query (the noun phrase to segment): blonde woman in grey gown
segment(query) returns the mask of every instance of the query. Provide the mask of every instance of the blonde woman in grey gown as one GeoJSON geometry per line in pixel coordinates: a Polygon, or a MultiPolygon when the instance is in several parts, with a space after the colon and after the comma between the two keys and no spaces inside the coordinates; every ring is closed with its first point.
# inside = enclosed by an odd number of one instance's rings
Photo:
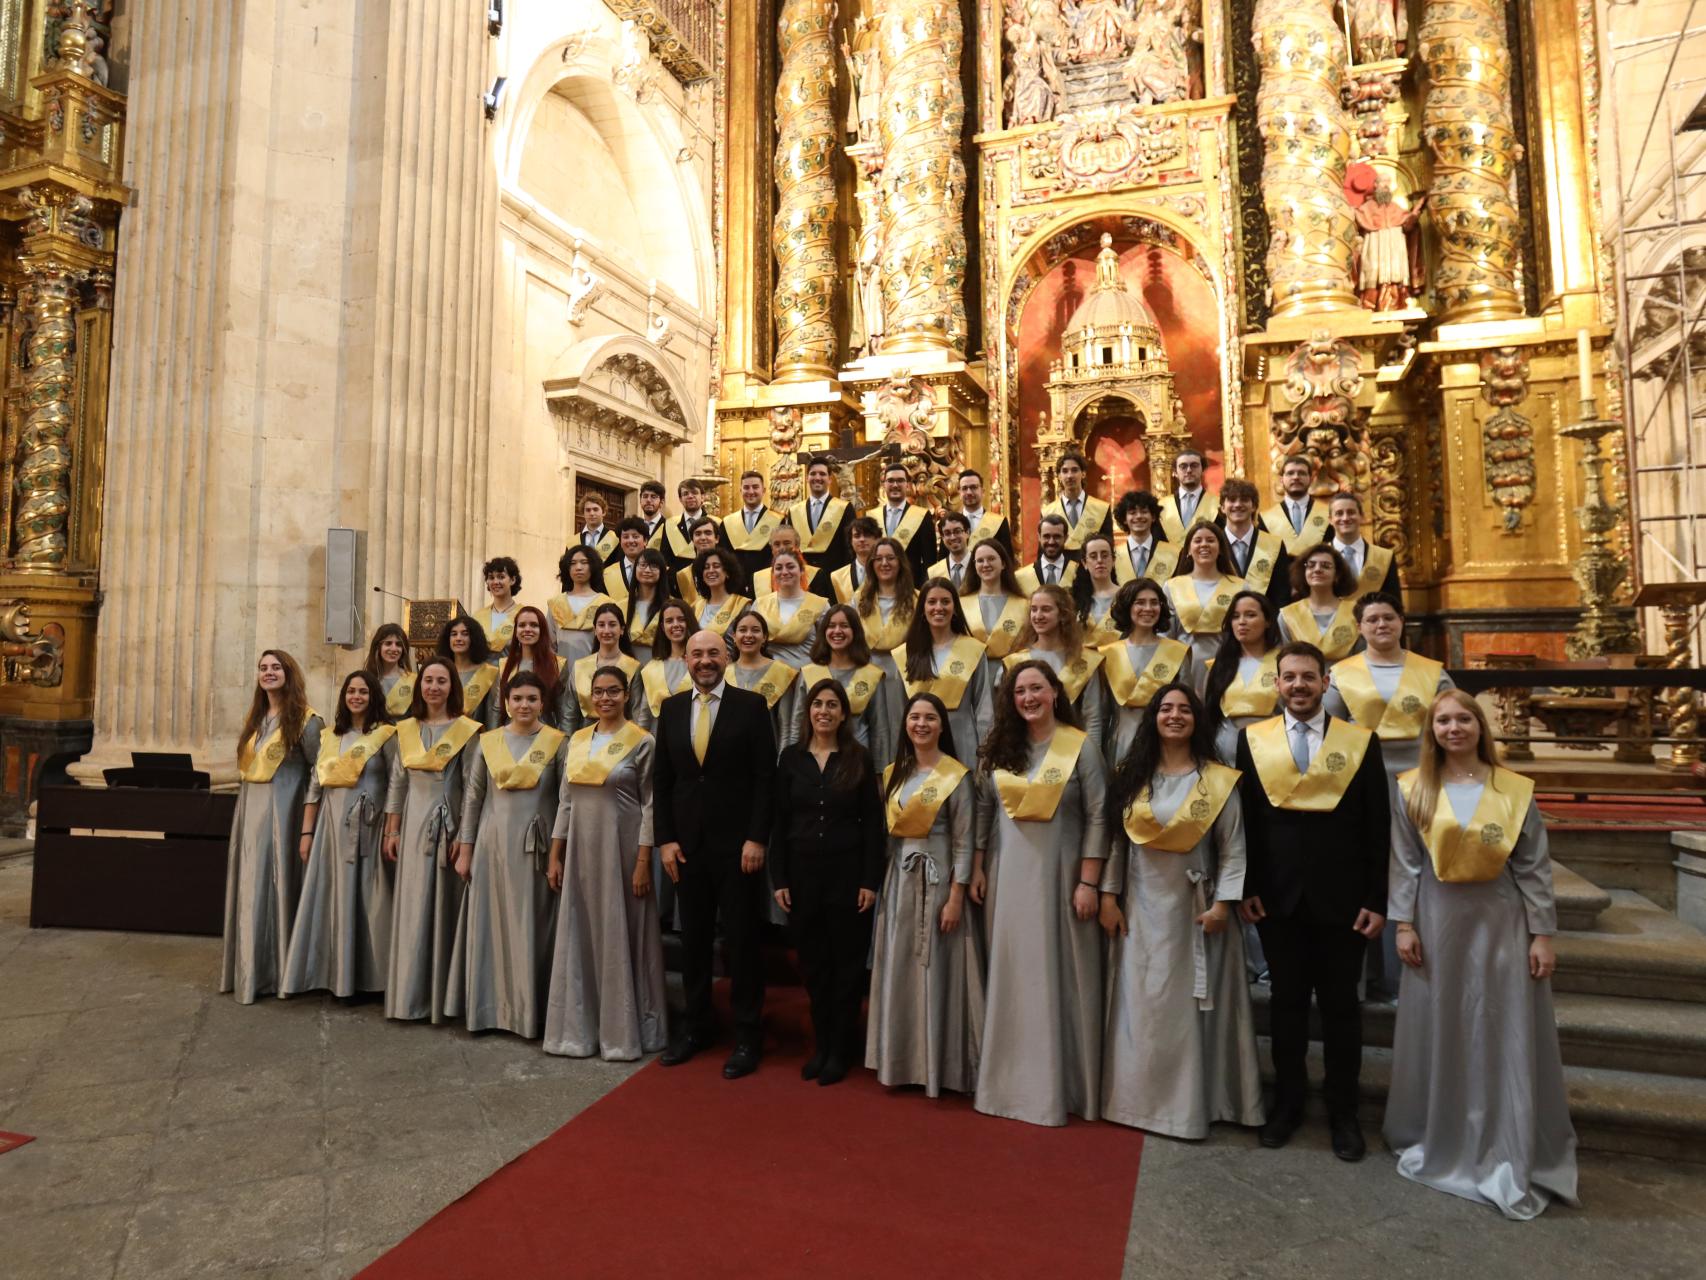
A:
{"type": "Polygon", "coordinates": [[[382,850],[395,865],[394,908],[386,984],[385,1015],[394,1019],[444,1021],[447,981],[464,886],[452,868],[451,853],[461,815],[465,779],[482,730],[479,723],[461,714],[461,683],[448,661],[434,656],[421,665],[410,717],[400,723],[386,806],[386,830],[382,850]]]}
{"type": "Polygon", "coordinates": [[[309,784],[303,826],[314,830],[279,996],[324,989],[344,999],[362,992],[383,990],[390,947],[393,869],[380,853],[384,804],[396,751],[395,732],[378,677],[359,669],[345,678],[331,735],[322,735],[321,751],[309,784]]]}
{"type": "Polygon", "coordinates": [[[307,783],[319,754],[324,722],[307,704],[302,671],[288,652],[264,650],[257,664],[257,686],[238,741],[239,791],[229,844],[225,910],[219,991],[233,992],[240,1003],[253,1003],[257,996],[276,992],[283,971],[300,887],[299,850],[311,848],[312,833],[302,831],[307,783]]]}
{"type": "Polygon", "coordinates": [[[1107,841],[1104,823],[1105,775],[1101,745],[1074,726],[1065,690],[1047,662],[1026,661],[1012,670],[998,695],[994,727],[980,754],[971,897],[984,903],[989,938],[984,1031],[976,1092],[977,1110],[1043,1125],[1063,1125],[1071,1114],[1094,1120],[1100,1114],[1103,1010],[1102,938],[1096,922],[1107,841]]]}
{"type": "Polygon", "coordinates": [[[547,877],[559,896],[554,952],[547,995],[543,1048],[548,1053],[628,1062],[667,1045],[664,970],[658,914],[652,899],[652,789],[653,739],[625,716],[630,687],[620,668],[605,667],[593,674],[590,691],[595,718],[574,733],[567,746],[547,877]]]}
{"type": "Polygon", "coordinates": [[[1201,1140],[1215,1121],[1258,1127],[1264,1120],[1256,1040],[1236,908],[1244,894],[1245,850],[1237,771],[1218,763],[1203,706],[1186,683],[1171,683],[1156,693],[1131,752],[1121,763],[1109,788],[1111,854],[1102,877],[1100,922],[1111,941],[1103,1067],[1103,1118],[1176,1138],[1201,1140]]]}
{"type": "Polygon", "coordinates": [[[1394,809],[1389,908],[1404,965],[1383,1134],[1405,1178],[1466,1199],[1493,1205],[1509,1219],[1533,1219],[1555,1198],[1577,1206],[1576,1134],[1571,1123],[1549,979],[1555,968],[1556,911],[1547,839],[1530,780],[1497,766],[1486,717],[1473,697],[1453,688],[1433,699],[1419,767],[1399,778],[1401,804],[1394,809]]]}
{"type": "Polygon", "coordinates": [[[555,826],[559,785],[567,747],[567,736],[541,722],[543,695],[540,679],[531,671],[512,678],[508,698],[509,726],[484,733],[466,787],[455,869],[467,884],[453,955],[446,1014],[463,1018],[469,1031],[499,1028],[528,1039],[538,1038],[543,1030],[545,993],[551,964],[556,905],[546,877],[550,835],[555,826]]]}
{"type": "Polygon", "coordinates": [[[946,707],[933,693],[921,691],[909,697],[904,708],[904,734],[896,760],[884,776],[888,863],[876,920],[865,1062],[887,1086],[918,1085],[933,1099],[944,1089],[969,1094],[976,1086],[984,1008],[983,959],[977,933],[965,920],[965,892],[971,878],[976,783],[957,756],[946,707]]]}

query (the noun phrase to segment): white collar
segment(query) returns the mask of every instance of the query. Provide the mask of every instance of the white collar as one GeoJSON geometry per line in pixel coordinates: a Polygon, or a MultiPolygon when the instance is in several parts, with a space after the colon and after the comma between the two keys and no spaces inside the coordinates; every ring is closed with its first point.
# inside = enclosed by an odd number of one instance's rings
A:
{"type": "Polygon", "coordinates": [[[1038,564],[1049,567],[1063,567],[1066,562],[1066,558],[1063,553],[1061,556],[1052,559],[1044,555],[1039,555],[1038,564]]]}
{"type": "Polygon", "coordinates": [[[1243,535],[1234,534],[1229,525],[1225,527],[1224,532],[1230,541],[1239,544],[1246,543],[1252,539],[1256,531],[1253,522],[1243,535]]]}
{"type": "Polygon", "coordinates": [[[1366,545],[1366,540],[1359,535],[1358,539],[1352,543],[1344,543],[1335,535],[1333,543],[1334,548],[1340,552],[1359,549],[1366,545]]]}
{"type": "Polygon", "coordinates": [[[764,504],[760,503],[757,507],[743,505],[742,512],[756,515],[762,513],[765,509],[764,504]]]}
{"type": "MultiPolygon", "coordinates": [[[[727,688],[727,681],[725,676],[712,690],[708,691],[712,701],[720,701],[727,688]]],[[[697,685],[693,684],[691,689],[696,702],[704,691],[700,690],[697,685]]]]}
{"type": "MultiPolygon", "coordinates": [[[[1324,706],[1319,708],[1311,719],[1301,722],[1308,726],[1310,730],[1318,736],[1324,737],[1326,714],[1324,706]]],[[[1295,731],[1295,727],[1300,721],[1287,709],[1284,713],[1288,735],[1295,731]]]]}
{"type": "Polygon", "coordinates": [[[965,516],[970,523],[974,525],[980,520],[984,513],[984,508],[980,507],[976,509],[967,508],[962,505],[961,514],[965,516]]]}
{"type": "Polygon", "coordinates": [[[592,534],[602,538],[605,532],[606,528],[603,524],[595,527],[583,527],[582,532],[583,535],[592,534]]]}

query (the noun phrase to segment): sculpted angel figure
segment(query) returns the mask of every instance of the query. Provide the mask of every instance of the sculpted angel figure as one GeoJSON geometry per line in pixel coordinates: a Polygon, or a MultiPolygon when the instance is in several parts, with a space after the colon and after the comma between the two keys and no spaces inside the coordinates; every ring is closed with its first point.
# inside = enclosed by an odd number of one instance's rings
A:
{"type": "Polygon", "coordinates": [[[1043,122],[1054,118],[1064,87],[1052,53],[1034,31],[1018,23],[1011,23],[1007,30],[1010,52],[1010,68],[1006,89],[1009,106],[1008,122],[1010,126],[1043,122]]]}

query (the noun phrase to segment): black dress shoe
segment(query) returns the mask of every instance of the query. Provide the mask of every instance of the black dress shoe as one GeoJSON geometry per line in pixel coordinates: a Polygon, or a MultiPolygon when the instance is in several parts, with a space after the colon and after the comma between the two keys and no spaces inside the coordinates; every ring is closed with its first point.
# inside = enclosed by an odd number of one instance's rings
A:
{"type": "Polygon", "coordinates": [[[668,1046],[659,1059],[661,1066],[671,1067],[689,1062],[698,1052],[708,1047],[708,1041],[692,1037],[685,1037],[668,1046]]]}
{"type": "Polygon", "coordinates": [[[1362,1161],[1366,1153],[1365,1139],[1355,1116],[1333,1117],[1330,1124],[1332,1150],[1336,1157],[1348,1162],[1362,1161]]]}
{"type": "Polygon", "coordinates": [[[1300,1110],[1286,1109],[1278,1111],[1268,1119],[1259,1132],[1259,1141],[1262,1148],[1277,1149],[1286,1146],[1300,1125],[1302,1117],[1300,1110]]]}
{"type": "Polygon", "coordinates": [[[808,1081],[818,1078],[825,1065],[825,1053],[820,1049],[813,1054],[802,1066],[800,1074],[802,1079],[808,1081]]]}
{"type": "Polygon", "coordinates": [[[758,1047],[747,1044],[741,1044],[734,1049],[723,1067],[722,1073],[725,1079],[734,1080],[750,1074],[757,1069],[760,1056],[758,1047]]]}
{"type": "Polygon", "coordinates": [[[819,1086],[829,1086],[843,1081],[848,1073],[849,1067],[846,1060],[837,1055],[831,1055],[824,1063],[818,1078],[819,1086]]]}

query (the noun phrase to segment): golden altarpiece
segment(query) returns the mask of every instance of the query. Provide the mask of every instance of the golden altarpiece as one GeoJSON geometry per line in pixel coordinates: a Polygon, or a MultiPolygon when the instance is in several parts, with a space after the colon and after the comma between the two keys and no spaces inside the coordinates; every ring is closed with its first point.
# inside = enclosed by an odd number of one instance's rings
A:
{"type": "Polygon", "coordinates": [[[1281,458],[1303,452],[1316,464],[1318,492],[1349,490],[1363,500],[1375,540],[1395,548],[1421,643],[1458,664],[1509,648],[1562,658],[1634,649],[1619,385],[1608,361],[1612,296],[1599,223],[1596,37],[1590,0],[761,0],[728,8],[721,340],[715,436],[717,470],[766,472],[781,502],[798,489],[801,451],[890,445],[908,459],[932,504],[952,502],[947,471],[978,466],[1026,546],[1060,450],[1082,448],[1102,497],[1139,484],[1162,490],[1171,456],[1188,442],[1206,454],[1211,478],[1245,474],[1271,495],[1281,458]],[[1132,394],[1066,394],[1067,328],[1110,264],[1159,333],[1157,370],[1173,382],[1165,407],[1140,411],[1132,394]]]}

